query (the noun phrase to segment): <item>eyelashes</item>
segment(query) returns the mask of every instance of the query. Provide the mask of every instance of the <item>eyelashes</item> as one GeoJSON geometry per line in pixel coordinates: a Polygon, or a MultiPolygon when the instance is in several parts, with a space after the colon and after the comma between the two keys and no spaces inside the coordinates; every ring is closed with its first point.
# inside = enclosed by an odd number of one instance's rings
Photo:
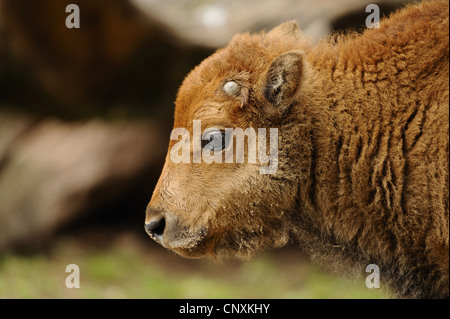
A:
{"type": "Polygon", "coordinates": [[[202,149],[205,149],[217,152],[219,152],[225,149],[226,147],[225,131],[216,129],[214,129],[204,133],[202,137],[202,149]]]}

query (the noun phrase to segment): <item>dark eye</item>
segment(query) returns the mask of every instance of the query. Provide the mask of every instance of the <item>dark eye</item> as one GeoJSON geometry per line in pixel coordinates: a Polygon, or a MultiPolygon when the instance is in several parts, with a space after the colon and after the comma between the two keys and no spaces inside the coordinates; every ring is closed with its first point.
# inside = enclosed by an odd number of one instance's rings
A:
{"type": "Polygon", "coordinates": [[[202,140],[202,149],[208,150],[212,150],[216,152],[219,152],[226,148],[226,145],[225,132],[220,130],[215,129],[203,133],[202,140]]]}

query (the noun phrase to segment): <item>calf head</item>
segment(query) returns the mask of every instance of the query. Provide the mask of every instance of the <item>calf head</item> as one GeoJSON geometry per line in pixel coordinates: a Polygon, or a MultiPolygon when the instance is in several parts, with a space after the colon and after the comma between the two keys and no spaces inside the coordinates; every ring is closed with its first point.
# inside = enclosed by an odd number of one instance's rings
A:
{"type": "MultiPolygon", "coordinates": [[[[283,246],[289,239],[297,189],[296,176],[289,168],[289,152],[282,132],[271,137],[270,128],[280,129],[291,124],[305,87],[308,68],[304,53],[300,48],[301,36],[296,22],[287,22],[269,32],[255,35],[243,34],[235,36],[227,47],[219,50],[200,64],[187,76],[178,92],[176,103],[174,126],[165,165],[147,209],[145,227],[151,237],[165,247],[187,257],[201,257],[207,255],[222,258],[248,258],[258,250],[283,246]],[[244,151],[244,160],[240,162],[235,159],[227,161],[225,151],[231,147],[236,158],[238,154],[236,136],[232,137],[232,143],[225,143],[224,130],[254,128],[257,134],[259,128],[266,128],[266,155],[270,147],[270,139],[276,139],[276,158],[270,163],[252,162],[249,145],[244,151]],[[201,125],[202,144],[200,148],[195,146],[196,125],[201,125]],[[202,156],[209,148],[220,161],[208,161],[202,156]],[[261,168],[272,164],[271,169],[262,173],[261,168]],[[179,157],[179,151],[185,151],[184,157],[179,157]]],[[[259,139],[258,151],[262,143],[259,139]]],[[[251,140],[248,134],[247,143],[251,140]]]]}

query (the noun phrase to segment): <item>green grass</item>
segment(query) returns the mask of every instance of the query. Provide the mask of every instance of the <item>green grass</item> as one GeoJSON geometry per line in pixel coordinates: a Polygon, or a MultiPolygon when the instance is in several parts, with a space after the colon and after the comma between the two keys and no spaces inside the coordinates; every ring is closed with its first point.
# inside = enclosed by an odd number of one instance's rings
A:
{"type": "Polygon", "coordinates": [[[153,244],[144,244],[139,240],[129,236],[99,247],[83,240],[69,239],[59,240],[50,250],[27,256],[15,254],[0,255],[0,298],[389,298],[388,294],[383,290],[366,288],[364,279],[353,282],[327,273],[313,266],[292,249],[265,253],[244,264],[225,265],[208,260],[192,260],[181,258],[153,244]],[[69,289],[65,285],[66,276],[65,267],[73,263],[80,267],[80,288],[69,289]]]}

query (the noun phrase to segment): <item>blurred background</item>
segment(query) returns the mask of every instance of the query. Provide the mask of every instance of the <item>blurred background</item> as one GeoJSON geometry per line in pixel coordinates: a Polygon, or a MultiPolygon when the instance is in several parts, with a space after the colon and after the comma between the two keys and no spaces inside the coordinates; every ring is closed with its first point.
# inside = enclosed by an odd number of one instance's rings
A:
{"type": "Polygon", "coordinates": [[[364,9],[368,3],[377,3],[383,17],[407,2],[402,0],[369,1],[361,0],[163,0],[0,0],[0,298],[389,298],[386,291],[366,288],[364,279],[353,281],[330,274],[310,263],[297,246],[263,253],[247,263],[220,264],[209,260],[184,259],[164,249],[148,238],[143,229],[144,212],[162,168],[171,129],[176,92],[186,73],[216,49],[225,45],[236,32],[267,30],[287,20],[296,19],[305,34],[318,40],[332,32],[363,31],[367,14],[364,9]],[[80,268],[80,289],[68,289],[65,285],[67,264],[77,264],[80,268]],[[74,3],[80,7],[80,29],[68,29],[65,25],[67,5],[74,3]]]}

